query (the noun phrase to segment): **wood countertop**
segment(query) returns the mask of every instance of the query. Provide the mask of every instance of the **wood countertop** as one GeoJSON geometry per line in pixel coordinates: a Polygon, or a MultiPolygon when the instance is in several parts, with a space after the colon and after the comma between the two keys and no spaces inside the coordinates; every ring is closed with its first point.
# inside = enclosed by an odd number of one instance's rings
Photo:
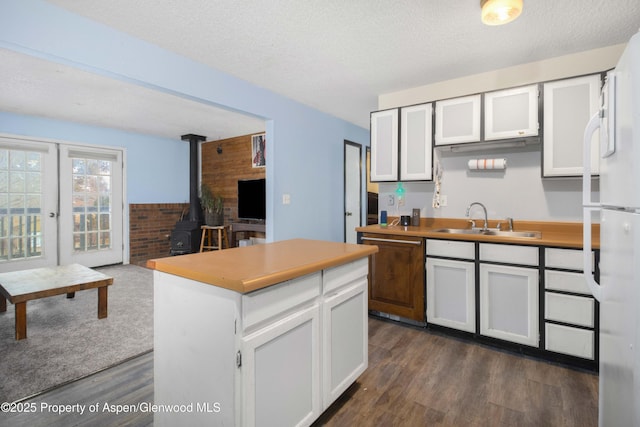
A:
{"type": "MultiPolygon", "coordinates": [[[[392,226],[382,227],[378,224],[355,228],[356,231],[365,233],[388,234],[452,240],[477,241],[492,243],[512,243],[522,245],[528,245],[573,248],[583,248],[582,222],[514,221],[514,231],[536,231],[541,232],[541,238],[481,235],[456,233],[444,233],[434,231],[441,228],[457,228],[462,229],[471,228],[467,219],[447,218],[420,218],[420,226],[392,226]]],[[[592,247],[595,249],[599,248],[599,224],[592,224],[592,247]]],[[[496,228],[500,221],[494,220],[489,220],[489,228],[496,228]]],[[[475,218],[475,223],[481,225],[483,220],[475,218]]],[[[388,218],[389,224],[396,218],[388,218]]]]}
{"type": "Polygon", "coordinates": [[[152,269],[243,293],[249,292],[324,269],[342,264],[371,255],[378,251],[377,246],[351,244],[325,241],[302,239],[294,239],[271,243],[177,256],[149,260],[146,266],[152,269]]]}

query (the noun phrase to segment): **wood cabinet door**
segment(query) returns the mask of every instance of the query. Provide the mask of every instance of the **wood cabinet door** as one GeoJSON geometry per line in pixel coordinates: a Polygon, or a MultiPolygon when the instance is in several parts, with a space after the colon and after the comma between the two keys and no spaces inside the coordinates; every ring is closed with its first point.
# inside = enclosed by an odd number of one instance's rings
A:
{"type": "Polygon", "coordinates": [[[436,102],[435,146],[441,145],[480,142],[481,105],[481,94],[451,99],[436,102]]]}
{"type": "Polygon", "coordinates": [[[321,413],[320,378],[320,308],[318,304],[314,304],[242,338],[242,426],[287,426],[311,424],[321,413]]]}
{"type": "Polygon", "coordinates": [[[480,334],[513,342],[537,347],[539,342],[538,269],[500,265],[480,264],[480,334]]]}
{"type": "MultiPolygon", "coordinates": [[[[543,91],[544,99],[543,177],[559,176],[582,176],[583,168],[583,148],[584,130],[592,115],[598,111],[601,82],[600,74],[545,83],[543,91]]],[[[591,170],[594,175],[599,173],[599,140],[598,133],[594,133],[591,145],[591,170]]]]}
{"type": "Polygon", "coordinates": [[[369,298],[369,310],[373,310],[402,317],[424,323],[425,317],[424,296],[425,292],[424,283],[425,272],[423,239],[392,235],[364,235],[362,243],[379,246],[379,252],[374,254],[370,269],[369,298]]]}
{"type": "Polygon", "coordinates": [[[427,258],[426,267],[427,310],[426,312],[427,322],[474,333],[476,332],[475,309],[475,262],[432,258],[427,258]]]}
{"type": "Polygon", "coordinates": [[[354,285],[327,296],[323,304],[323,411],[327,408],[364,372],[368,365],[368,351],[367,288],[367,279],[366,275],[356,281],[354,285]]]}
{"type": "Polygon", "coordinates": [[[398,109],[380,111],[371,113],[370,140],[371,152],[370,177],[371,181],[398,181],[398,146],[399,120],[398,109]]]}
{"type": "Polygon", "coordinates": [[[433,147],[432,140],[432,103],[401,108],[401,127],[400,154],[401,161],[400,166],[400,181],[423,181],[432,179],[432,162],[433,147]]]}
{"type": "Polygon", "coordinates": [[[533,85],[486,93],[484,97],[485,128],[484,141],[537,136],[539,131],[538,85],[533,85]]]}

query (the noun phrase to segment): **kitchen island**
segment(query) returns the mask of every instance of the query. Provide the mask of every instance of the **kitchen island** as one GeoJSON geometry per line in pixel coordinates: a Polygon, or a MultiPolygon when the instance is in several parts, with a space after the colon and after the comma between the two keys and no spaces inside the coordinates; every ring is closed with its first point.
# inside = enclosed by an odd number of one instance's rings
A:
{"type": "Polygon", "coordinates": [[[184,425],[310,425],[366,369],[368,361],[367,298],[369,256],[376,252],[378,247],[300,239],[152,260],[147,265],[154,270],[154,387],[155,399],[154,425],[184,425]]]}

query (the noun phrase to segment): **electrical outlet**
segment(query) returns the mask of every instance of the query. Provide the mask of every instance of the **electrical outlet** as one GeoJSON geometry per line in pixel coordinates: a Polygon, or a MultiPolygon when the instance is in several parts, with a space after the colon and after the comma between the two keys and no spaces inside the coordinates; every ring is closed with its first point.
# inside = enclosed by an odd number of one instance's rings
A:
{"type": "Polygon", "coordinates": [[[283,205],[289,205],[290,203],[290,194],[283,194],[282,197],[282,201],[283,205]]]}
{"type": "Polygon", "coordinates": [[[443,206],[441,207],[447,206],[448,202],[447,196],[445,195],[440,195],[440,206],[443,206]]]}
{"type": "Polygon", "coordinates": [[[395,198],[394,195],[388,195],[387,204],[389,206],[394,206],[395,202],[395,198]]]}

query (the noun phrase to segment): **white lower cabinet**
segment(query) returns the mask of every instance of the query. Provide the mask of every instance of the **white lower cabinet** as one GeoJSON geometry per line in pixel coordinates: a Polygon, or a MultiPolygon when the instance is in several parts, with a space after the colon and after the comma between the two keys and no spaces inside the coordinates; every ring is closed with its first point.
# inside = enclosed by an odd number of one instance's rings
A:
{"type": "Polygon", "coordinates": [[[555,321],[567,323],[575,325],[594,328],[594,318],[595,300],[591,298],[579,296],[569,295],[551,292],[545,292],[545,319],[555,321]]]}
{"type": "MultiPolygon", "coordinates": [[[[598,303],[589,292],[582,270],[583,254],[582,249],[557,248],[495,243],[478,243],[477,259],[475,243],[455,240],[426,239],[426,315],[427,323],[474,333],[479,330],[480,335],[545,350],[548,357],[558,358],[551,352],[595,362],[598,356],[598,303]],[[544,293],[540,292],[542,278],[544,282],[544,293]],[[476,262],[480,268],[476,277],[476,262]]],[[[585,362],[562,358],[577,363],[585,362]]],[[[597,258],[594,252],[591,257],[597,258]]]]}
{"type": "Polygon", "coordinates": [[[595,349],[595,334],[593,330],[575,328],[568,326],[550,323],[545,323],[545,348],[546,350],[578,357],[593,360],[595,356],[594,347],[595,349]]]}
{"type": "Polygon", "coordinates": [[[539,336],[538,320],[539,316],[538,289],[538,270],[529,268],[511,266],[487,264],[480,264],[480,331],[482,335],[531,346],[538,346],[539,336]]]}
{"type": "Polygon", "coordinates": [[[368,364],[367,351],[368,347],[367,284],[366,277],[358,279],[356,284],[327,297],[324,301],[323,308],[323,317],[324,321],[323,330],[323,410],[330,406],[367,368],[368,364]]]}
{"type": "Polygon", "coordinates": [[[244,426],[286,426],[309,425],[321,414],[320,378],[320,311],[318,303],[312,306],[298,311],[285,318],[242,338],[242,417],[244,426]]]}
{"type": "Polygon", "coordinates": [[[454,260],[431,258],[427,258],[426,265],[426,287],[427,309],[426,314],[427,322],[474,333],[476,329],[475,314],[475,264],[471,261],[454,260]]]}
{"type": "Polygon", "coordinates": [[[548,351],[590,360],[595,360],[597,351],[596,344],[596,336],[598,329],[596,322],[598,306],[586,284],[583,272],[583,250],[558,248],[545,248],[545,304],[544,308],[545,330],[545,339],[544,348],[548,351]]]}
{"type": "Polygon", "coordinates": [[[368,258],[364,258],[245,294],[154,270],[154,400],[156,405],[184,405],[185,411],[154,413],[154,425],[309,426],[366,369],[368,362],[367,286],[368,282],[368,258]]]}

